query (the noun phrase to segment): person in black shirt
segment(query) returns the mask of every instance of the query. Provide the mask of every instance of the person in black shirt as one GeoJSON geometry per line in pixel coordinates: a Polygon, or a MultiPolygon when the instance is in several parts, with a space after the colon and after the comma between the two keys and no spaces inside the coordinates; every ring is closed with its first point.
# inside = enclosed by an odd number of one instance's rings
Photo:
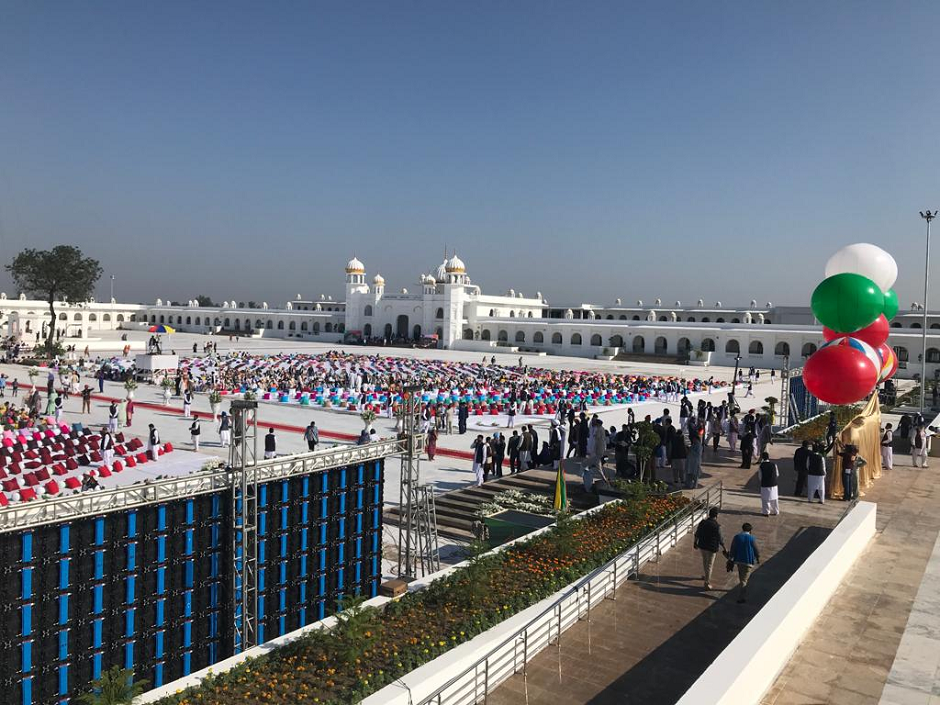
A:
{"type": "Polygon", "coordinates": [[[158,458],[160,445],[160,438],[159,433],[154,424],[149,424],[148,427],[149,430],[148,435],[148,450],[151,460],[155,460],[158,458]]]}
{"type": "Polygon", "coordinates": [[[827,428],[827,432],[826,436],[827,444],[831,442],[836,437],[837,433],[837,419],[835,411],[830,411],[828,423],[827,428]]]}
{"type": "Polygon", "coordinates": [[[494,435],[492,442],[494,473],[496,477],[503,477],[502,468],[507,446],[506,438],[497,431],[494,435]]]}
{"type": "Polygon", "coordinates": [[[760,481],[761,493],[762,516],[779,515],[779,507],[778,484],[779,472],[776,464],[771,461],[767,452],[761,452],[761,461],[758,472],[760,481]]]}
{"type": "Polygon", "coordinates": [[[630,473],[629,457],[629,453],[632,442],[632,434],[631,427],[626,424],[623,424],[620,431],[615,434],[614,439],[615,454],[616,472],[619,477],[624,478],[628,477],[630,473]]]}
{"type": "Polygon", "coordinates": [[[581,419],[578,423],[578,458],[586,458],[588,453],[588,440],[591,436],[591,427],[587,415],[582,410],[581,415],[581,419]]]}
{"type": "Polygon", "coordinates": [[[741,445],[742,463],[740,468],[745,469],[750,469],[753,456],[755,436],[752,430],[748,429],[742,437],[741,440],[741,445]]]}
{"type": "Polygon", "coordinates": [[[799,448],[795,452],[793,458],[793,464],[796,475],[796,483],[794,492],[794,496],[802,496],[804,492],[809,468],[809,459],[810,453],[808,441],[804,440],[799,448]]]}
{"type": "Polygon", "coordinates": [[[201,430],[198,417],[197,419],[196,417],[190,427],[191,440],[193,444],[195,452],[199,452],[199,443],[201,432],[201,430]]]}
{"type": "Polygon", "coordinates": [[[276,457],[276,436],[273,428],[269,428],[269,431],[266,435],[264,441],[264,458],[268,459],[276,457]]]}
{"type": "Polygon", "coordinates": [[[508,441],[509,467],[510,473],[517,473],[520,469],[519,455],[521,440],[521,436],[519,436],[518,431],[514,430],[508,441]]]}
{"type": "Polygon", "coordinates": [[[229,447],[231,440],[231,425],[230,418],[224,410],[221,414],[219,421],[219,426],[218,430],[220,438],[220,445],[223,447],[229,447]]]}
{"type": "Polygon", "coordinates": [[[717,553],[720,549],[727,554],[720,525],[717,519],[719,512],[718,507],[712,507],[709,511],[709,516],[698,525],[695,533],[693,547],[701,552],[703,564],[703,579],[706,591],[711,589],[710,581],[713,567],[717,553]]]}
{"type": "Polygon", "coordinates": [[[531,424],[527,426],[531,439],[531,450],[528,469],[538,467],[540,458],[539,456],[538,435],[531,424]]]}

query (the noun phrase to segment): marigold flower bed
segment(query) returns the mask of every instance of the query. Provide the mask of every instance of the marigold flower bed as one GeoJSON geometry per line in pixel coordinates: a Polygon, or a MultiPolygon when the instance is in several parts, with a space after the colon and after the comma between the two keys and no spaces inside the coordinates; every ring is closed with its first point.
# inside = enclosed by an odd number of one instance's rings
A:
{"type": "Polygon", "coordinates": [[[158,705],[290,705],[311,703],[337,705],[352,704],[398,678],[563,588],[617,556],[690,501],[678,494],[612,503],[580,520],[563,519],[555,528],[496,554],[476,557],[469,565],[381,609],[354,609],[332,630],[306,635],[264,656],[207,679],[198,686],[158,701],[158,705]]]}

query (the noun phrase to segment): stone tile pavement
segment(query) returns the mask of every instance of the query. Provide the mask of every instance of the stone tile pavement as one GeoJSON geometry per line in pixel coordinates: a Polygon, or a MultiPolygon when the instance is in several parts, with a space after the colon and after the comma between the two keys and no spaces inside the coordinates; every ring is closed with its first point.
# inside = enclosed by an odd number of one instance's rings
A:
{"type": "Polygon", "coordinates": [[[940,705],[940,537],[935,544],[909,617],[908,622],[880,701],[882,705],[912,705],[917,703],[940,705]]]}
{"type": "MultiPolygon", "coordinates": [[[[906,464],[910,458],[898,458],[893,469],[869,491],[866,500],[878,502],[877,535],[861,557],[762,702],[766,705],[800,705],[831,704],[874,705],[878,703],[938,705],[940,697],[930,700],[931,687],[937,696],[936,663],[940,656],[940,610],[922,611],[924,636],[933,635],[933,645],[908,636],[912,651],[899,651],[912,607],[932,553],[935,571],[938,560],[935,545],[940,527],[940,491],[931,470],[919,471],[906,464]],[[915,685],[928,693],[925,698],[912,698],[908,689],[885,686],[894,665],[898,685],[915,685]],[[935,671],[928,677],[919,672],[932,657],[935,671]],[[896,654],[901,662],[895,665],[896,654]]],[[[932,600],[937,601],[937,578],[935,574],[932,600]]]]}
{"type": "Polygon", "coordinates": [[[758,497],[747,487],[753,483],[751,474],[736,467],[736,460],[720,450],[716,458],[710,450],[703,485],[722,480],[727,488],[721,519],[726,545],[744,521],[752,522],[764,562],[752,575],[747,605],[737,604],[736,574],[724,572],[724,560],[717,560],[710,591],[703,590],[701,556],[693,549],[690,535],[656,561],[645,565],[639,580],[628,582],[617,591],[616,598],[594,608],[590,621],[584,620],[563,634],[560,648],[549,647],[530,663],[525,676],[516,675],[488,696],[490,705],[563,704],[645,702],[655,704],[675,702],[816,547],[839,520],[846,505],[835,501],[822,506],[783,495],[780,517],[761,517],[758,497]]]}
{"type": "MultiPolygon", "coordinates": [[[[737,605],[733,577],[717,564],[711,592],[701,586],[701,562],[688,537],[657,562],[646,565],[640,579],[622,586],[616,597],[595,608],[590,621],[583,621],[563,634],[560,650],[552,646],[532,660],[525,676],[517,675],[499,687],[487,700],[498,705],[648,702],[654,705],[674,703],[827,535],[849,505],[829,501],[823,506],[790,496],[794,487],[790,462],[794,446],[778,445],[772,448],[781,468],[781,516],[760,517],[755,475],[737,468],[737,460],[724,450],[706,453],[702,484],[723,480],[726,490],[721,520],[727,543],[743,521],[751,521],[765,560],[752,576],[747,605],[737,605]]],[[[866,500],[878,502],[878,534],[763,701],[763,705],[874,704],[881,697],[940,526],[939,492],[929,473],[907,466],[908,458],[899,458],[893,471],[867,492],[866,500]]],[[[913,702],[937,705],[931,700],[890,700],[891,705],[913,702]]],[[[933,622],[922,628],[936,638],[940,631],[933,622]]],[[[923,666],[928,657],[920,654],[911,666],[923,666]]]]}

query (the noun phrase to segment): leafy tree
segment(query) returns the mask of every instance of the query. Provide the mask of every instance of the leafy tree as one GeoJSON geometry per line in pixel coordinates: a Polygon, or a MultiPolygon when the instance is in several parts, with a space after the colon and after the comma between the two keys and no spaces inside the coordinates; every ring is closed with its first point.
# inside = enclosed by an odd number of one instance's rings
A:
{"type": "Polygon", "coordinates": [[[633,446],[636,457],[641,480],[647,479],[648,474],[651,481],[655,478],[654,473],[648,466],[651,462],[654,452],[660,441],[659,435],[654,428],[652,423],[644,421],[635,424],[635,441],[633,446]]]}
{"type": "Polygon", "coordinates": [[[765,398],[766,406],[763,407],[763,410],[769,414],[770,421],[772,424],[775,420],[775,416],[776,406],[779,402],[777,398],[773,396],[769,396],[765,398]]]}
{"type": "Polygon", "coordinates": [[[72,303],[84,302],[91,298],[96,284],[103,271],[98,261],[84,256],[78,248],[66,245],[59,245],[49,250],[25,249],[13,258],[12,263],[6,266],[19,290],[29,296],[47,301],[51,318],[46,343],[46,350],[53,350],[56,334],[56,321],[55,300],[66,300],[72,303]]]}
{"type": "Polygon", "coordinates": [[[85,705],[126,705],[145,691],[149,681],[143,680],[133,681],[133,671],[129,669],[123,669],[118,666],[113,666],[109,670],[102,672],[101,676],[91,683],[92,690],[79,696],[79,701],[85,705]]]}
{"type": "Polygon", "coordinates": [[[209,296],[204,295],[200,295],[196,297],[197,304],[202,307],[218,307],[209,296]]]}

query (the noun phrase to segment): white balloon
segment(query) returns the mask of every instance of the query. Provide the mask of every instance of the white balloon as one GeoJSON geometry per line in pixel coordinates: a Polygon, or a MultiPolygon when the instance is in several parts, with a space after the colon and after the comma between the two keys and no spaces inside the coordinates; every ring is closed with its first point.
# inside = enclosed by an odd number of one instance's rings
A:
{"type": "Polygon", "coordinates": [[[855,243],[842,248],[829,258],[825,268],[825,274],[827,278],[842,273],[855,273],[867,277],[876,283],[883,292],[889,290],[896,281],[898,273],[897,263],[890,254],[878,246],[867,243],[855,243]]]}

